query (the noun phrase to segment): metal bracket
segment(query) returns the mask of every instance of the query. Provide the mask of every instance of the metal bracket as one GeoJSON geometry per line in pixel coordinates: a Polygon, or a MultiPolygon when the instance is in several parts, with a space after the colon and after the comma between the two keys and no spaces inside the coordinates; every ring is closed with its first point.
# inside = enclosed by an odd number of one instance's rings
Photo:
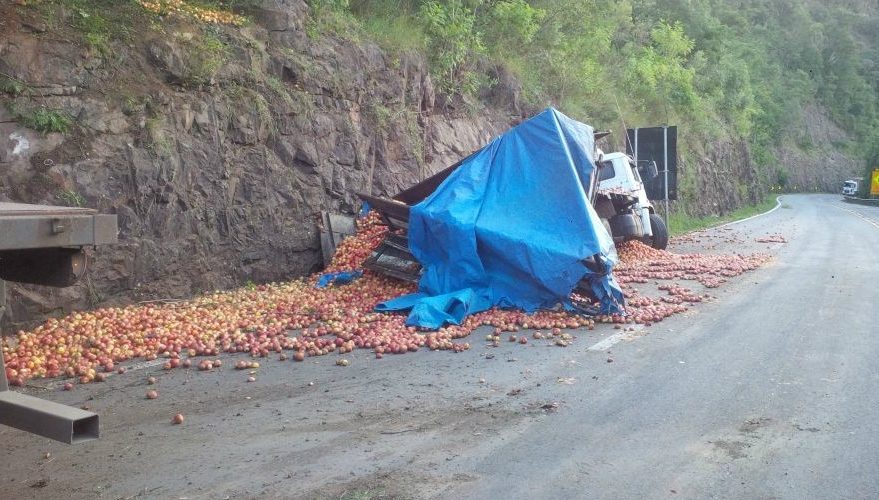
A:
{"type": "Polygon", "coordinates": [[[70,225],[70,219],[53,218],[51,222],[52,232],[53,235],[57,235],[61,234],[65,232],[69,229],[70,225]]]}
{"type": "Polygon", "coordinates": [[[0,391],[0,423],[62,442],[69,444],[74,444],[99,438],[99,416],[94,413],[12,391],[0,391]]]}

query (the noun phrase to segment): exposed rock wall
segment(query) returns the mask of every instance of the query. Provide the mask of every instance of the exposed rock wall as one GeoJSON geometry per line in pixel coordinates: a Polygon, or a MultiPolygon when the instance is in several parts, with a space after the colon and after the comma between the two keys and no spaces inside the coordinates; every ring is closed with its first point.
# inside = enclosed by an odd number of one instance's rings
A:
{"type": "Polygon", "coordinates": [[[11,201],[63,205],[74,202],[119,216],[119,245],[95,249],[87,280],[65,289],[10,284],[6,331],[35,319],[84,307],[187,297],[202,291],[240,286],[245,283],[287,280],[321,268],[319,225],[321,211],[355,215],[360,205],[356,192],[390,195],[473,152],[520,118],[501,108],[466,115],[439,103],[424,61],[415,55],[391,59],[371,43],[356,44],[331,36],[314,39],[305,34],[310,8],[303,0],[271,1],[254,13],[256,25],[244,28],[220,27],[216,35],[227,48],[223,64],[208,74],[192,74],[213,55],[195,41],[204,37],[204,26],[169,19],[161,29],[143,29],[130,44],[114,44],[112,55],[97,55],[84,43],[70,43],[77,33],[47,26],[36,9],[4,6],[0,42],[0,73],[29,89],[20,95],[0,94],[0,198],[11,201]],[[69,113],[78,125],[71,134],[42,134],[23,126],[11,111],[36,107],[69,113]]]}
{"type": "Polygon", "coordinates": [[[840,192],[844,180],[861,177],[864,173],[863,162],[841,151],[840,145],[846,143],[849,139],[848,135],[819,109],[811,106],[803,110],[802,126],[797,135],[799,148],[781,147],[778,152],[779,164],[785,166],[788,177],[788,187],[792,190],[807,192],[819,191],[824,192],[840,192]]]}
{"type": "Polygon", "coordinates": [[[751,161],[747,143],[741,139],[713,142],[708,149],[698,157],[694,158],[683,157],[680,164],[679,179],[686,179],[680,190],[684,192],[682,203],[688,203],[687,212],[696,216],[718,216],[745,205],[759,203],[762,199],[764,188],[751,161]]]}

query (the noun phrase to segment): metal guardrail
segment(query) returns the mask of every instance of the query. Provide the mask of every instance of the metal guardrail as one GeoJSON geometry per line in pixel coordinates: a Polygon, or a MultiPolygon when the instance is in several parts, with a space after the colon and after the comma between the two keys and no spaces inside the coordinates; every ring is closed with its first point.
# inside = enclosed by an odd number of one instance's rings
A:
{"type": "MultiPolygon", "coordinates": [[[[0,423],[12,427],[68,444],[74,444],[99,438],[99,416],[91,412],[4,389],[0,391],[0,423]]],[[[3,379],[5,383],[5,369],[3,379]]]]}
{"type": "MultiPolygon", "coordinates": [[[[16,281],[66,287],[76,281],[85,271],[85,260],[81,247],[117,243],[117,215],[100,215],[94,209],[0,202],[0,277],[16,281]]],[[[97,414],[9,390],[4,359],[0,352],[0,423],[69,444],[91,440],[99,438],[99,418],[97,414]]],[[[6,295],[4,279],[0,279],[0,320],[5,312],[6,295]]]]}
{"type": "Polygon", "coordinates": [[[848,203],[851,203],[865,205],[879,205],[879,198],[861,198],[846,196],[844,196],[843,200],[848,203]]]}

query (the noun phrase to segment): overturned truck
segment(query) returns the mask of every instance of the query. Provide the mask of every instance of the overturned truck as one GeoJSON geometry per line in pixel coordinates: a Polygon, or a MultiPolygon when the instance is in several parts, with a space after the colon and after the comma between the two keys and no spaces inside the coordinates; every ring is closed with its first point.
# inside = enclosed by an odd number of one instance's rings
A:
{"type": "Polygon", "coordinates": [[[407,324],[435,328],[447,323],[459,323],[466,315],[495,307],[513,307],[529,311],[562,307],[594,314],[623,312],[624,296],[613,278],[612,267],[618,262],[613,239],[594,207],[600,196],[595,155],[595,133],[591,126],[571,119],[551,107],[498,137],[477,152],[389,199],[360,192],[360,197],[379,213],[390,230],[365,264],[365,268],[419,284],[419,292],[380,304],[382,310],[411,310],[407,324]]]}

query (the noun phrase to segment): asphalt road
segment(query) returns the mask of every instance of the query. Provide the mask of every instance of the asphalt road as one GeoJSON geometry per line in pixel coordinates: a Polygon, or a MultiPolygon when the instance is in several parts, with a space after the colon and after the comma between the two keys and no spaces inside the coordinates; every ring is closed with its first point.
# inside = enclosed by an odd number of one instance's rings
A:
{"type": "Polygon", "coordinates": [[[615,369],[603,376],[600,385],[554,417],[553,424],[539,432],[524,432],[473,467],[487,470],[504,456],[502,471],[447,493],[443,498],[495,499],[499,498],[680,499],[879,499],[879,328],[876,310],[879,305],[879,208],[842,203],[839,196],[784,196],[781,209],[736,225],[736,230],[781,233],[787,241],[776,249],[774,262],[727,288],[719,301],[701,307],[697,314],[669,321],[655,333],[614,347],[615,369]]]}
{"type": "Polygon", "coordinates": [[[63,392],[58,381],[33,382],[24,392],[73,406],[86,405],[101,417],[101,440],[70,446],[0,426],[0,499],[259,499],[411,500],[420,499],[879,499],[879,328],[875,309],[879,303],[879,208],[847,204],[837,195],[787,195],[772,213],[705,232],[700,241],[673,246],[676,253],[770,253],[773,259],[763,267],[732,279],[713,292],[716,298],[675,316],[623,336],[609,325],[574,332],[577,339],[565,349],[534,341],[525,346],[504,340],[498,348],[485,343],[485,331],[470,334],[471,350],[461,353],[422,351],[376,360],[367,349],[348,354],[350,366],[336,366],[338,355],[307,359],[301,363],[262,358],[254,383],[245,381],[249,373],[230,369],[237,356],[227,355],[221,371],[161,370],[157,363],[133,363],[126,374],[63,392]],[[146,375],[158,377],[159,399],[145,400],[146,375]],[[179,411],[187,415],[184,425],[172,425],[169,418],[179,411]]]}

